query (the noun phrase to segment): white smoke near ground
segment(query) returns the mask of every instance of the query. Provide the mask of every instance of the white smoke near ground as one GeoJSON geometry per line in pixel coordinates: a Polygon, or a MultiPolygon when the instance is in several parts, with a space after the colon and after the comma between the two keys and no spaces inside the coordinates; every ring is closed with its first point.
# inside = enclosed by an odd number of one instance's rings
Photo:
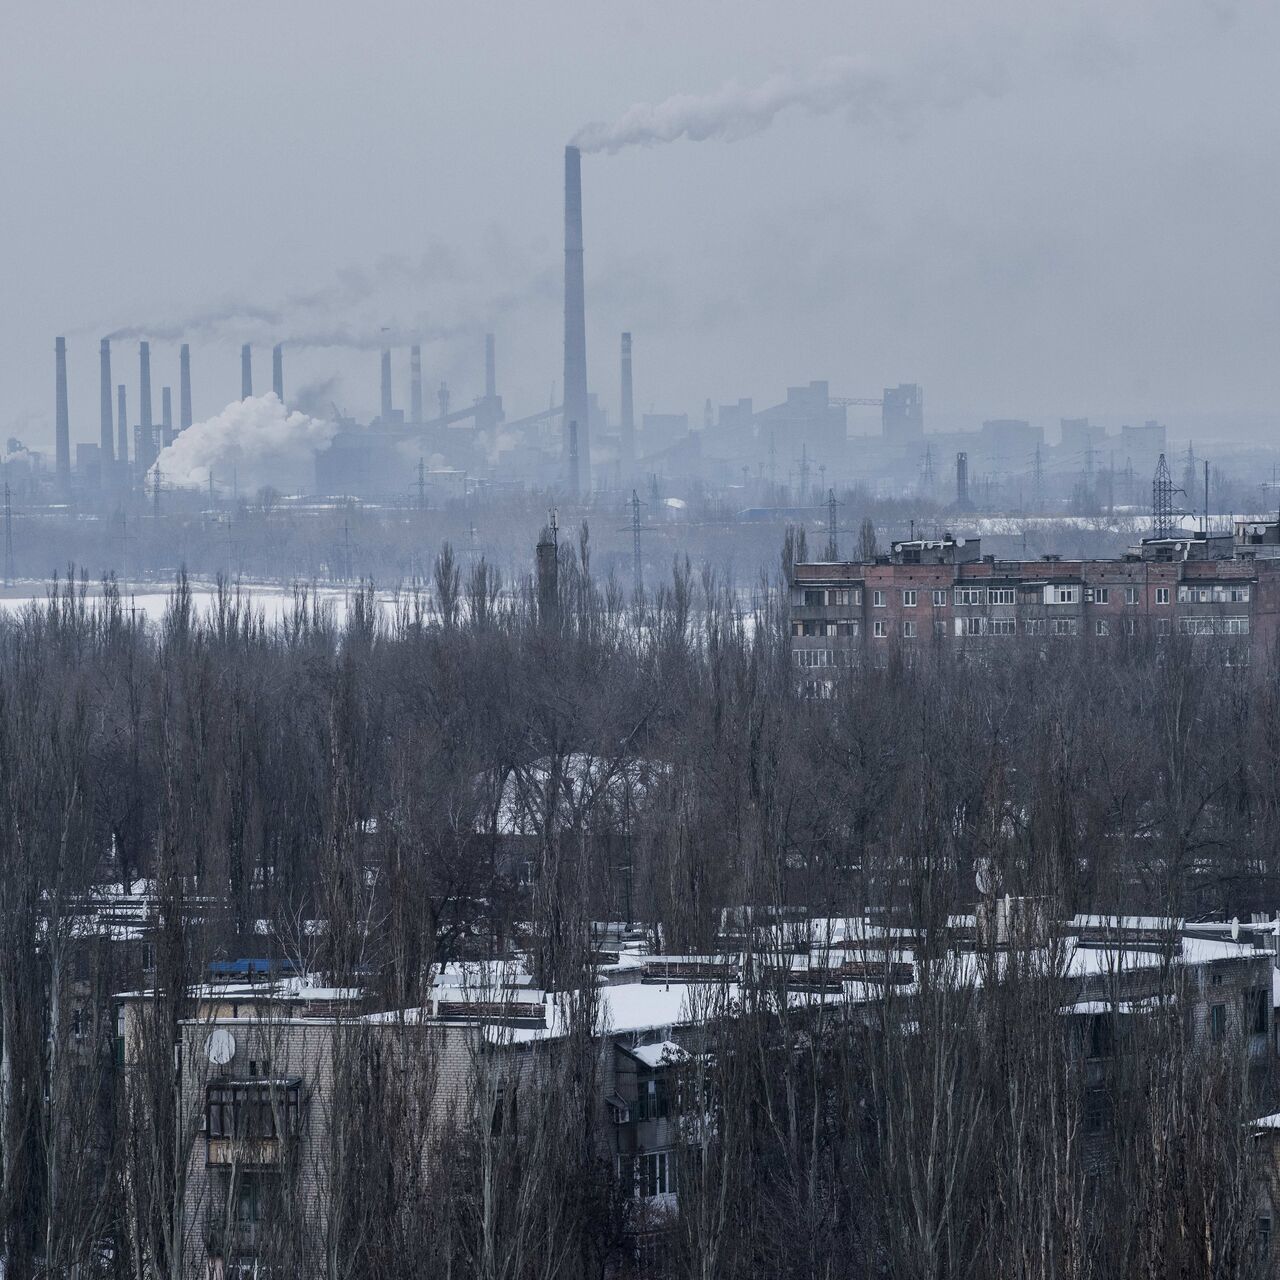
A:
{"type": "Polygon", "coordinates": [[[183,431],[159,456],[151,472],[158,471],[163,483],[184,487],[205,487],[212,477],[216,485],[230,486],[233,479],[241,491],[251,491],[268,485],[285,492],[294,492],[313,483],[314,451],[330,443],[338,428],[335,422],[289,411],[272,392],[228,404],[220,413],[183,431]]]}
{"type": "Polygon", "coordinates": [[[586,125],[571,141],[583,151],[615,153],[628,147],[658,145],[682,139],[735,141],[767,130],[781,113],[794,108],[816,116],[843,111],[858,123],[880,123],[899,130],[911,128],[917,117],[932,110],[958,106],[977,96],[998,96],[1005,89],[1005,73],[997,66],[964,68],[943,64],[890,74],[864,60],[851,57],[833,57],[804,72],[779,72],[754,87],[731,81],[707,95],[676,94],[657,104],[635,104],[613,123],[598,122],[586,125]]]}

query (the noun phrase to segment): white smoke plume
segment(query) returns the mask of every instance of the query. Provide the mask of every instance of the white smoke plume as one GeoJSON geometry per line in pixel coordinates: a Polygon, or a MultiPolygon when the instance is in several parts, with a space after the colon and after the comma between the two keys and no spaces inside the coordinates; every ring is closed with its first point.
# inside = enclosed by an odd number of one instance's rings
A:
{"type": "Polygon", "coordinates": [[[979,95],[994,96],[1004,90],[1003,75],[997,68],[957,70],[954,66],[936,66],[905,76],[891,77],[863,60],[850,57],[832,57],[805,72],[776,73],[752,88],[730,81],[708,95],[677,94],[657,104],[635,104],[613,123],[596,122],[583,127],[572,141],[584,152],[617,152],[630,146],[652,146],[681,139],[733,141],[766,131],[780,113],[793,108],[818,116],[844,110],[856,123],[882,123],[898,129],[908,128],[922,112],[957,105],[979,95]]]}
{"type": "Polygon", "coordinates": [[[217,485],[230,487],[233,477],[241,491],[252,491],[267,485],[289,493],[306,486],[313,480],[314,451],[330,442],[338,428],[335,422],[289,411],[272,392],[231,403],[214,417],[195,424],[179,434],[173,443],[161,451],[154,466],[163,482],[183,487],[205,487],[212,476],[217,485]]]}

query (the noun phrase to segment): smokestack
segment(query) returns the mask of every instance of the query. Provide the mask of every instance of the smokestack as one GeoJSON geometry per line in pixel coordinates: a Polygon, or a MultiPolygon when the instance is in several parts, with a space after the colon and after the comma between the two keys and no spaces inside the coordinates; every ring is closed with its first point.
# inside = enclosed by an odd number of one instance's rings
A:
{"type": "Polygon", "coordinates": [[[485,398],[491,401],[496,398],[496,359],[495,336],[489,332],[485,337],[485,398]]]}
{"type": "Polygon", "coordinates": [[[246,343],[242,345],[241,358],[242,392],[242,399],[252,398],[253,392],[251,344],[246,343]]]}
{"type": "Polygon", "coordinates": [[[149,342],[143,340],[139,345],[140,377],[140,423],[144,436],[148,437],[153,429],[151,390],[149,342]]]}
{"type": "Polygon", "coordinates": [[[192,413],[190,367],[190,349],[188,344],[183,344],[180,348],[179,426],[180,430],[184,431],[192,425],[192,413]]]}
{"type": "Polygon", "coordinates": [[[106,488],[110,478],[110,470],[114,457],[114,439],[110,340],[104,337],[100,343],[100,433],[101,485],[106,488]]]}
{"type": "Polygon", "coordinates": [[[557,543],[554,526],[544,527],[536,547],[537,591],[539,620],[542,626],[549,627],[557,621],[559,604],[557,543]]]}
{"type": "Polygon", "coordinates": [[[421,349],[419,345],[412,345],[411,350],[411,420],[416,423],[423,422],[423,391],[421,365],[421,349]]]}
{"type": "Polygon", "coordinates": [[[581,176],[581,156],[578,147],[568,146],[565,150],[564,389],[564,422],[569,425],[565,439],[566,458],[572,453],[570,485],[575,495],[590,487],[591,471],[586,351],[581,176]],[[570,447],[575,444],[573,424],[577,424],[576,450],[570,447]]]}
{"type": "Polygon", "coordinates": [[[634,462],[635,456],[634,412],[632,370],[632,336],[629,331],[621,334],[621,416],[620,439],[622,457],[624,462],[634,462]]]}
{"type": "Polygon", "coordinates": [[[119,466],[122,480],[126,477],[129,456],[128,441],[128,428],[126,402],[126,384],[119,384],[117,388],[117,441],[116,460],[119,466]]]}
{"type": "Polygon", "coordinates": [[[167,447],[173,443],[174,436],[172,410],[171,388],[165,385],[162,389],[162,447],[167,447]]]}
{"type": "Polygon", "coordinates": [[[568,429],[568,475],[570,495],[576,499],[581,496],[581,487],[579,449],[579,436],[578,425],[577,421],[570,421],[568,429]]]}
{"type": "Polygon", "coordinates": [[[56,475],[59,486],[65,491],[69,487],[71,465],[66,357],[66,339],[60,336],[55,340],[56,372],[56,475]]]}
{"type": "Polygon", "coordinates": [[[392,417],[393,408],[391,374],[391,351],[387,348],[383,348],[381,355],[381,403],[380,418],[383,424],[389,424],[392,417]]]}
{"type": "Polygon", "coordinates": [[[969,505],[967,461],[967,452],[962,451],[957,453],[956,460],[956,504],[958,508],[967,509],[969,505]]]}
{"type": "Polygon", "coordinates": [[[283,405],[284,397],[283,364],[283,345],[278,343],[273,348],[273,391],[283,405]]]}

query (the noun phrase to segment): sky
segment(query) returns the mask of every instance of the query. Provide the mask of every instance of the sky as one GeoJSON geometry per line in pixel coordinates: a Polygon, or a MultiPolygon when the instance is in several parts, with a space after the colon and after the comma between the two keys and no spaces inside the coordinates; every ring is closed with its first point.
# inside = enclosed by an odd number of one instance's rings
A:
{"type": "MultiPolygon", "coordinates": [[[[619,331],[634,332],[637,409],[700,413],[704,400],[777,402],[789,386],[825,377],[835,394],[870,397],[903,380],[923,383],[930,427],[976,427],[984,418],[1088,416],[1109,424],[1157,417],[1202,439],[1275,426],[1280,364],[1280,110],[1275,89],[1280,7],[1266,0],[1064,0],[1056,5],[1015,2],[652,0],[645,4],[304,0],[87,4],[61,0],[7,0],[0,15],[0,145],[7,181],[0,212],[0,433],[41,448],[53,440],[54,336],[68,336],[73,441],[97,439],[98,338],[114,332],[115,381],[126,381],[136,422],[138,335],[150,334],[157,415],[160,385],[177,381],[177,341],[191,342],[196,419],[215,415],[239,393],[239,343],[254,342],[258,389],[269,386],[271,342],[286,342],[286,394],[308,412],[376,413],[379,342],[421,337],[428,383],[447,380],[456,406],[481,392],[483,332],[497,333],[499,384],[510,417],[544,408],[561,379],[562,148],[571,139],[632,143],[583,155],[590,384],[616,410],[619,331]]],[[[407,354],[396,353],[397,400],[407,398],[407,354]]]]}

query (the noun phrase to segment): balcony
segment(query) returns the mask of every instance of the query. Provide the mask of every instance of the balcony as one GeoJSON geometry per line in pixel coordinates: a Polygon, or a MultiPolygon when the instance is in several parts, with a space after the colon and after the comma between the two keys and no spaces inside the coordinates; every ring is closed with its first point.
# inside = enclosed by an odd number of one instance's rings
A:
{"type": "Polygon", "coordinates": [[[297,1137],[301,1127],[301,1080],[297,1078],[271,1080],[254,1078],[246,1080],[223,1079],[210,1081],[206,1089],[205,1129],[206,1143],[206,1166],[212,1168],[271,1169],[281,1165],[289,1141],[297,1137]]]}

